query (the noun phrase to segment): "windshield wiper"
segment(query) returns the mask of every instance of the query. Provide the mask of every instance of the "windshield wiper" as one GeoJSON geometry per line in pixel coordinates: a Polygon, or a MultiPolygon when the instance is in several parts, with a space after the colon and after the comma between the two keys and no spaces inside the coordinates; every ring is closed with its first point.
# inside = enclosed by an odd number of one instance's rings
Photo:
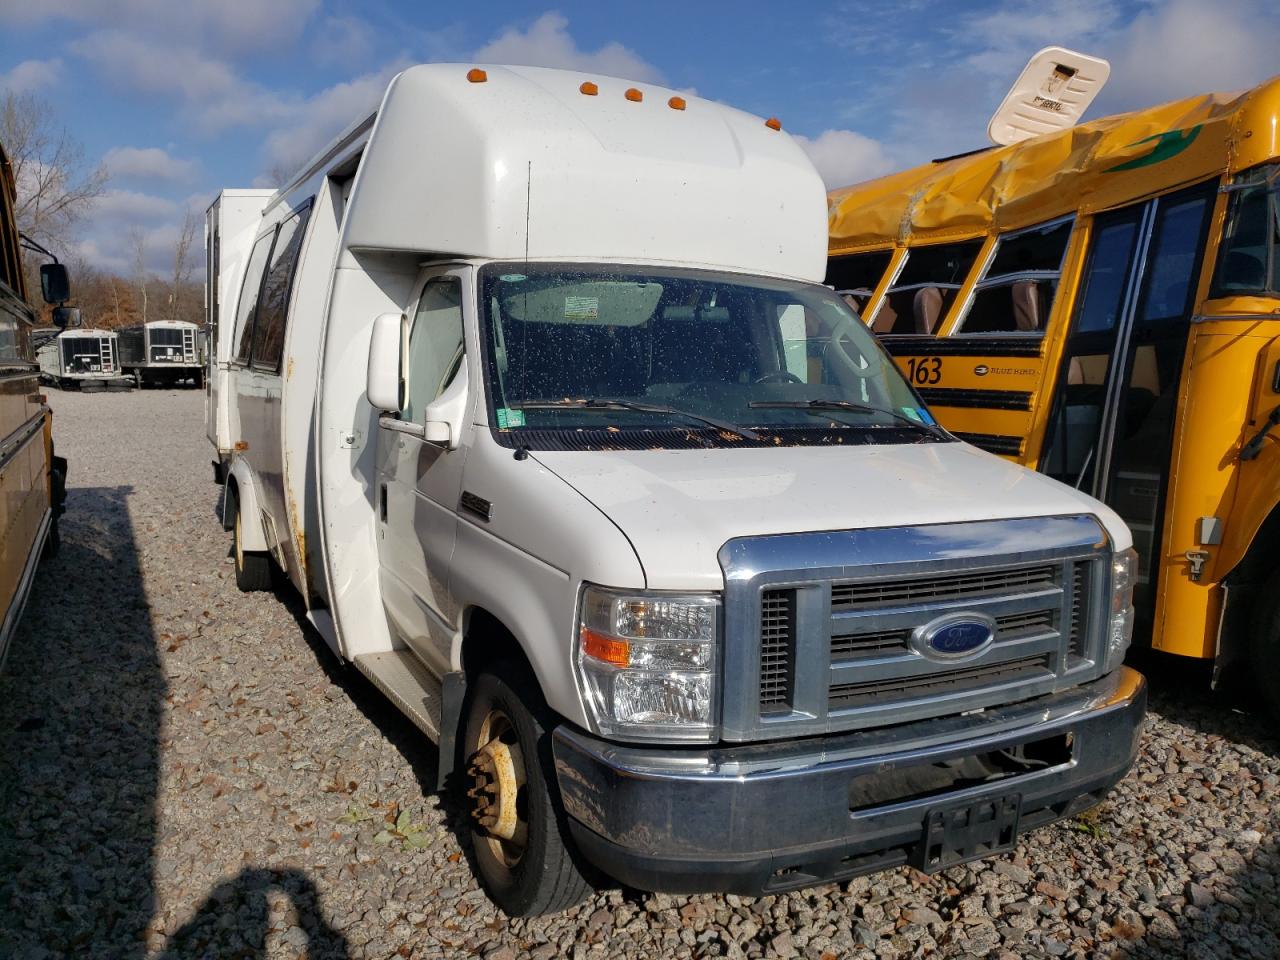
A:
{"type": "Polygon", "coordinates": [[[823,410],[833,410],[886,415],[901,423],[923,431],[939,439],[951,439],[949,434],[940,427],[916,420],[893,410],[853,401],[834,399],[814,399],[810,400],[775,400],[753,401],[747,405],[752,408],[798,409],[820,415],[823,410]]]}
{"type": "Polygon", "coordinates": [[[671,406],[614,398],[564,398],[552,400],[530,400],[510,405],[512,409],[576,409],[621,410],[679,416],[699,422],[720,431],[753,441],[761,440],[759,434],[748,428],[671,406]]]}

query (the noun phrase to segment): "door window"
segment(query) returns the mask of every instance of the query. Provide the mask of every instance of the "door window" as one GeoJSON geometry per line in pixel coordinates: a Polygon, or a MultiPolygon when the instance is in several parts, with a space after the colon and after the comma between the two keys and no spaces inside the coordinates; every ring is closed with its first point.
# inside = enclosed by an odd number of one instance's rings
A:
{"type": "Polygon", "coordinates": [[[421,295],[410,331],[407,355],[407,372],[408,386],[403,418],[410,422],[421,423],[426,405],[436,399],[452,381],[463,361],[464,341],[461,283],[458,277],[443,277],[429,280],[421,295]]]}
{"type": "Polygon", "coordinates": [[[936,332],[959,292],[981,248],[983,241],[976,240],[959,243],[918,247],[908,251],[906,261],[872,321],[872,329],[879,334],[932,334],[936,332]]]}
{"type": "Polygon", "coordinates": [[[310,210],[310,202],[280,225],[267,272],[261,289],[253,337],[252,366],[273,371],[279,370],[283,347],[289,297],[310,210]]]}
{"type": "Polygon", "coordinates": [[[252,251],[247,265],[238,303],[235,332],[236,346],[235,360],[241,363],[247,363],[250,356],[255,315],[264,271],[275,234],[274,230],[259,238],[252,251]]]}
{"type": "Polygon", "coordinates": [[[1073,224],[1069,220],[1026,230],[999,240],[995,254],[985,276],[977,285],[975,294],[960,325],[960,332],[967,334],[987,333],[1006,334],[1043,334],[1055,297],[1063,260],[1073,224]]]}

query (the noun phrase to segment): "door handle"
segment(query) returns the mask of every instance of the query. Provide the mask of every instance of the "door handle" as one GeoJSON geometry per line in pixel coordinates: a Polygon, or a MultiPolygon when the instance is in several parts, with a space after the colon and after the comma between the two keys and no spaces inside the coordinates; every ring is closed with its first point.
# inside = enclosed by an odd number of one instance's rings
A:
{"type": "Polygon", "coordinates": [[[388,487],[387,483],[381,483],[379,495],[379,511],[381,522],[385,524],[388,518],[388,487]]]}

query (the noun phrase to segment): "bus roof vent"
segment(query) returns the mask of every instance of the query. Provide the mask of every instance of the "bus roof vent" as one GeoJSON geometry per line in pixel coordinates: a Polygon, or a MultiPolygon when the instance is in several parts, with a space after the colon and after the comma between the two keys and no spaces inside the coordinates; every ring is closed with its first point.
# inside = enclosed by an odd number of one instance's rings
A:
{"type": "Polygon", "coordinates": [[[1032,57],[988,124],[988,136],[996,145],[1007,145],[1045,134],[1064,130],[1076,124],[1108,79],[1111,65],[1106,60],[1052,45],[1041,50],[1032,57]]]}

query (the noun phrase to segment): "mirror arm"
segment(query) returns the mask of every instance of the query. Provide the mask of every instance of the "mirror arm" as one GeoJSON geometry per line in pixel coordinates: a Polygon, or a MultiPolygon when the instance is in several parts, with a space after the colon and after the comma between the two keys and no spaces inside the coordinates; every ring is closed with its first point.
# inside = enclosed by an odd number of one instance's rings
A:
{"type": "Polygon", "coordinates": [[[379,426],[394,432],[401,433],[421,439],[425,439],[425,427],[421,424],[404,421],[389,413],[384,413],[379,419],[379,426]]]}

